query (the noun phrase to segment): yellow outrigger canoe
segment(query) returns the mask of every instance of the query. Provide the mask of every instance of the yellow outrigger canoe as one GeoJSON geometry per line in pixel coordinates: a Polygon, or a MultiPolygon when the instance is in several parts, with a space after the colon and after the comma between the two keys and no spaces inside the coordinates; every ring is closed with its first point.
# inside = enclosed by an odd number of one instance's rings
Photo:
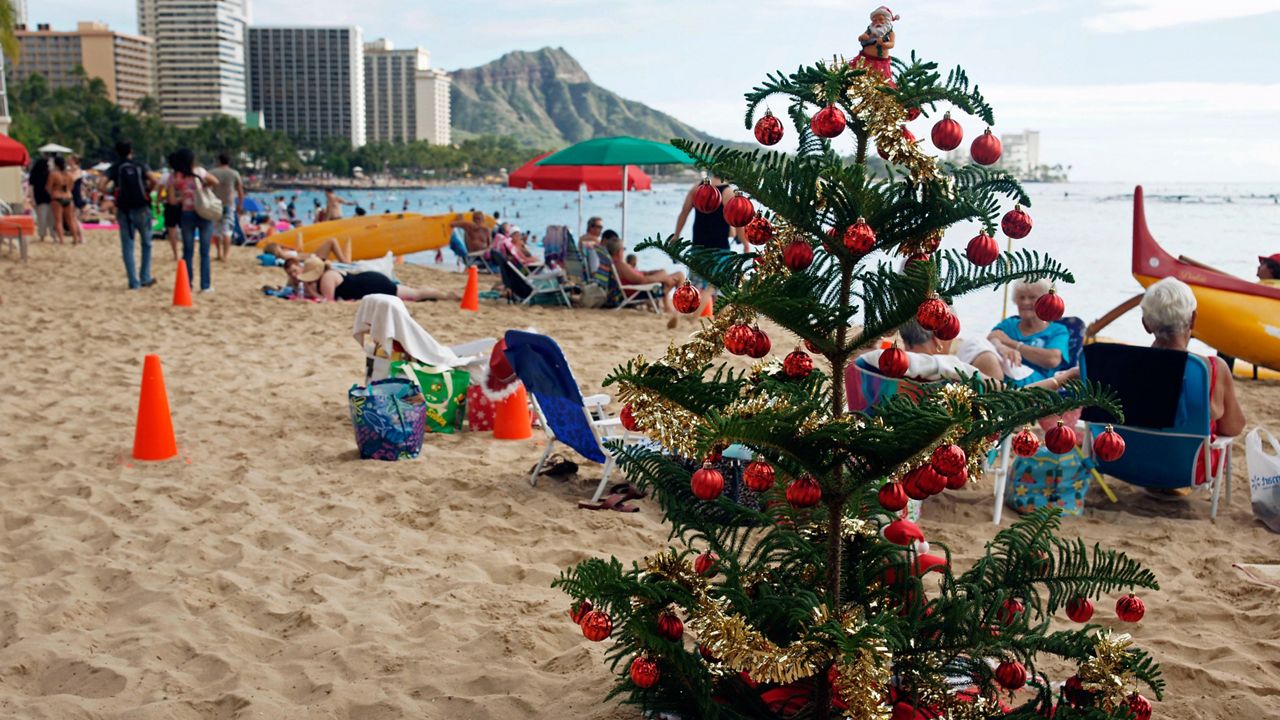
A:
{"type": "Polygon", "coordinates": [[[1135,188],[1132,257],[1132,275],[1145,288],[1165,277],[1175,277],[1189,285],[1197,298],[1197,313],[1193,336],[1223,353],[1246,361],[1254,366],[1280,371],[1280,287],[1271,287],[1248,281],[1172,256],[1160,247],[1150,232],[1146,222],[1142,186],[1135,188]]]}
{"type": "MultiPolygon", "coordinates": [[[[452,230],[451,223],[458,220],[470,220],[469,214],[455,213],[427,216],[415,213],[388,213],[379,215],[372,214],[307,225],[268,236],[257,244],[262,247],[271,242],[303,252],[312,252],[328,239],[337,239],[342,246],[349,248],[352,260],[365,260],[382,258],[389,252],[396,256],[441,248],[448,244],[452,230]]],[[[494,219],[486,215],[484,224],[491,228],[497,223],[494,219]]]]}

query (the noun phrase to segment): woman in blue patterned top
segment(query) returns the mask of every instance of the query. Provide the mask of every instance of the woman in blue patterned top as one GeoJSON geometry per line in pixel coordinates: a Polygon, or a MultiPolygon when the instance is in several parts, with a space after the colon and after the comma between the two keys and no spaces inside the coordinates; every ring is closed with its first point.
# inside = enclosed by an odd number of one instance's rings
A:
{"type": "Polygon", "coordinates": [[[1048,279],[1034,282],[1017,281],[1013,287],[1013,295],[1018,312],[1018,316],[1008,318],[999,323],[988,336],[1000,355],[1013,366],[1023,365],[1034,371],[1030,376],[1011,382],[1018,386],[1025,386],[1051,377],[1063,365],[1069,349],[1069,331],[1063,324],[1042,321],[1035,313],[1035,302],[1051,288],[1048,279]]]}

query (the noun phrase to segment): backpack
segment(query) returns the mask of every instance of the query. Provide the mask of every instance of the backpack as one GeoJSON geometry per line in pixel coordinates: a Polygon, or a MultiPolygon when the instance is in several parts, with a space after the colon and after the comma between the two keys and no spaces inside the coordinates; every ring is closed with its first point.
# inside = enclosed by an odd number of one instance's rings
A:
{"type": "Polygon", "coordinates": [[[131,210],[150,207],[150,198],[146,188],[146,172],[143,166],[131,160],[122,161],[117,167],[115,180],[116,186],[116,205],[122,210],[131,210]]]}

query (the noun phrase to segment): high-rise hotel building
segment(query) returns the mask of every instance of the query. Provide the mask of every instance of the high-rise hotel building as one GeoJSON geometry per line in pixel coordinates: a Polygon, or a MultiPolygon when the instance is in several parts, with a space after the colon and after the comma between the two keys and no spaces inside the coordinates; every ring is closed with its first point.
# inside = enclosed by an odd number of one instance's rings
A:
{"type": "Polygon", "coordinates": [[[245,40],[248,20],[248,0],[138,0],[138,17],[140,33],[154,40],[154,84],[163,120],[182,127],[192,127],[210,115],[225,114],[244,121],[246,110],[245,40]]]}
{"type": "Polygon", "coordinates": [[[422,48],[395,49],[389,40],[380,39],[364,45],[365,105],[367,139],[371,142],[405,142],[424,140],[432,144],[446,144],[450,143],[449,78],[445,71],[430,69],[429,53],[422,48]]]}
{"type": "Polygon", "coordinates": [[[276,27],[254,26],[249,29],[249,107],[260,115],[262,127],[283,132],[312,145],[331,138],[344,138],[354,146],[362,146],[366,141],[365,80],[362,35],[359,27],[276,27]]]}

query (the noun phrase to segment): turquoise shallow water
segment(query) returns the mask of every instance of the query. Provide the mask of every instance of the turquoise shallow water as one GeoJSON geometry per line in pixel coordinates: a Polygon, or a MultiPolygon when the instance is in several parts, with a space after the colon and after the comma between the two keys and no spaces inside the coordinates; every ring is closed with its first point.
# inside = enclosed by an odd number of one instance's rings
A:
{"type": "MultiPolygon", "coordinates": [[[[1066,264],[1076,276],[1077,284],[1061,288],[1068,312],[1090,322],[1141,289],[1129,273],[1132,220],[1132,185],[1117,183],[1028,184],[1034,231],[1018,245],[1047,252],[1066,264]]],[[[1147,184],[1147,217],[1153,234],[1171,254],[1186,255],[1245,278],[1253,278],[1257,255],[1280,253],[1280,182],[1265,184],[1147,184]]],[[[431,214],[475,208],[500,215],[540,237],[548,224],[564,224],[575,230],[578,222],[577,193],[532,191],[490,186],[348,192],[343,195],[376,212],[400,210],[408,199],[410,211],[431,214]]],[[[653,190],[628,196],[628,246],[648,236],[672,233],[688,185],[657,185],[653,190]]],[[[984,292],[960,298],[956,308],[966,328],[994,325],[1001,315],[1002,295],[998,292],[984,292]]],[[[598,214],[608,227],[620,230],[620,193],[589,193],[584,197],[583,218],[598,214]]],[[[1128,341],[1141,343],[1145,336],[1135,312],[1113,324],[1106,334],[1128,341]]],[[[944,246],[961,249],[977,231],[972,225],[953,227],[944,240],[944,246]]],[[[669,266],[665,256],[641,254],[640,267],[669,266]]],[[[298,208],[310,208],[315,193],[302,193],[298,208]]],[[[434,252],[411,257],[411,261],[433,264],[434,252]]],[[[446,256],[445,267],[454,267],[453,259],[446,256]]]]}

